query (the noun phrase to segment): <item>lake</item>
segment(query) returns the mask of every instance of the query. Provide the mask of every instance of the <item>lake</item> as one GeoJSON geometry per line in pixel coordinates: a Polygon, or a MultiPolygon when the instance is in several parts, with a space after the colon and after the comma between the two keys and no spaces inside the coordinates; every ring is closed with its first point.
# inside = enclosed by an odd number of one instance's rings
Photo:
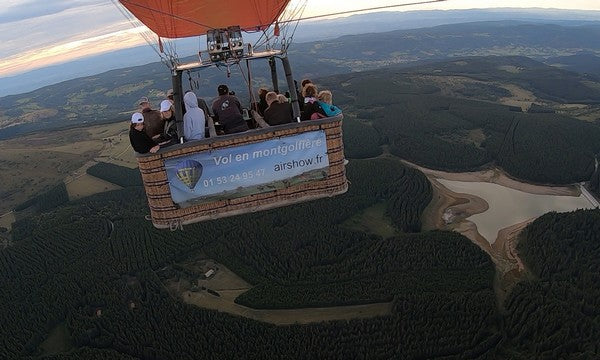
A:
{"type": "Polygon", "coordinates": [[[484,199],[489,204],[489,209],[482,213],[473,215],[467,218],[477,225],[478,232],[491,244],[495,242],[499,230],[506,227],[540,216],[550,211],[565,212],[581,209],[590,209],[594,207],[590,201],[582,195],[577,197],[573,196],[541,195],[528,193],[492,183],[484,182],[469,182],[437,179],[440,183],[453,192],[470,194],[484,199]]]}

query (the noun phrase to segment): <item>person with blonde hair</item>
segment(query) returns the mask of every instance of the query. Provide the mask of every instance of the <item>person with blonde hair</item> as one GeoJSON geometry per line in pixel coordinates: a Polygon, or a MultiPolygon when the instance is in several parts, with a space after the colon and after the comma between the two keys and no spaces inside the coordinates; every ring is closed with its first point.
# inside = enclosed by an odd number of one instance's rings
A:
{"type": "Polygon", "coordinates": [[[279,125],[292,122],[293,114],[292,108],[290,103],[286,102],[283,103],[278,100],[279,95],[274,92],[268,92],[265,97],[265,99],[268,105],[264,113],[264,118],[267,123],[272,126],[279,125]]]}
{"type": "Polygon", "coordinates": [[[339,114],[343,111],[336,106],[332,104],[332,93],[328,90],[323,90],[318,93],[319,104],[324,113],[327,117],[331,117],[339,114]]]}
{"type": "Polygon", "coordinates": [[[278,94],[277,97],[278,101],[281,103],[288,103],[289,101],[288,97],[286,97],[286,96],[282,94],[278,94]]]}

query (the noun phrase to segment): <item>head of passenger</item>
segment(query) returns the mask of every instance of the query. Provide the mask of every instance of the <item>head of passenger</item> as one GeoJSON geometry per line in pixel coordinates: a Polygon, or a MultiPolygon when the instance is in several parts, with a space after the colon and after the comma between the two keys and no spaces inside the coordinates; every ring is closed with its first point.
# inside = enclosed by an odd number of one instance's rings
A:
{"type": "Polygon", "coordinates": [[[324,91],[320,91],[318,95],[318,99],[323,102],[331,105],[332,103],[332,94],[331,92],[327,90],[322,90],[324,91]]]}
{"type": "Polygon", "coordinates": [[[147,97],[142,97],[138,102],[138,104],[142,112],[145,110],[149,110],[151,107],[149,101],[147,97]]]}
{"type": "Polygon", "coordinates": [[[190,91],[185,94],[183,100],[184,100],[184,104],[186,108],[186,112],[193,108],[198,108],[198,99],[195,93],[194,93],[190,91]]]}
{"type": "Polygon", "coordinates": [[[217,89],[219,96],[227,95],[229,94],[229,90],[227,86],[228,85],[220,84],[217,89]]]}
{"type": "Polygon", "coordinates": [[[269,107],[273,102],[278,102],[277,93],[273,92],[268,92],[265,97],[266,102],[269,107]]]}
{"type": "Polygon", "coordinates": [[[301,87],[303,88],[308,84],[312,84],[312,81],[309,79],[303,79],[301,83],[301,87]]]}
{"type": "Polygon", "coordinates": [[[314,84],[310,83],[303,87],[302,93],[303,97],[308,98],[316,98],[318,92],[316,87],[314,84]]]}
{"type": "Polygon", "coordinates": [[[144,127],[144,120],[143,115],[139,112],[134,112],[136,113],[132,114],[131,121],[131,128],[139,131],[143,131],[144,127]]]}
{"type": "Polygon", "coordinates": [[[174,100],[174,94],[173,89],[169,89],[168,91],[167,89],[166,95],[167,99],[171,101],[173,104],[174,100]]]}
{"type": "Polygon", "coordinates": [[[268,92],[268,90],[266,88],[262,87],[258,90],[259,99],[260,99],[264,100],[268,92]]]}
{"type": "Polygon", "coordinates": [[[286,97],[286,96],[282,94],[278,94],[277,97],[278,101],[281,103],[288,103],[288,97],[286,97]]]}
{"type": "Polygon", "coordinates": [[[168,100],[163,100],[160,105],[160,109],[161,117],[164,119],[170,119],[173,115],[173,105],[171,101],[167,99],[168,100]]]}

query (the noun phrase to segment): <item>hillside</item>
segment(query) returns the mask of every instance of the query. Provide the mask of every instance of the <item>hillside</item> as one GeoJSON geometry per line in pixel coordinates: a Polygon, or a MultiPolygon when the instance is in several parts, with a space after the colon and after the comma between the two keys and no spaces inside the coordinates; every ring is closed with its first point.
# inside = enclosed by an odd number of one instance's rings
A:
{"type": "Polygon", "coordinates": [[[158,231],[143,216],[148,211],[142,189],[134,187],[100,194],[51,209],[16,225],[14,244],[0,251],[0,285],[9,291],[0,292],[0,342],[6,356],[13,358],[29,356],[52,359],[136,358],[159,359],[206,358],[238,358],[252,352],[254,358],[352,358],[387,359],[392,357],[462,359],[569,357],[595,358],[599,355],[596,343],[600,328],[595,320],[597,313],[598,210],[543,216],[526,229],[519,250],[531,272],[530,280],[517,285],[499,311],[492,286],[494,270],[490,258],[462,235],[446,232],[407,233],[399,230],[407,224],[418,231],[418,215],[431,198],[429,184],[423,175],[391,159],[352,160],[347,169],[352,186],[346,195],[283,208],[187,226],[184,232],[158,231]],[[187,298],[202,296],[214,302],[235,290],[221,290],[216,279],[206,281],[196,264],[209,261],[221,271],[228,268],[252,285],[235,302],[268,310],[320,306],[320,312],[353,304],[388,303],[390,310],[386,314],[348,320],[278,326],[191,305],[187,298]],[[383,204],[387,214],[414,214],[400,219],[384,216],[398,231],[388,237],[351,229],[348,222],[383,204]]]}
{"type": "MultiPolygon", "coordinates": [[[[500,166],[512,176],[533,182],[559,184],[591,180],[594,167],[594,156],[600,153],[598,140],[600,125],[600,84],[591,77],[552,67],[524,57],[490,57],[465,58],[406,68],[397,66],[314,79],[320,89],[329,88],[334,91],[334,102],[344,109],[344,140],[346,157],[352,159],[372,158],[389,150],[392,154],[427,167],[453,171],[467,171],[489,166],[500,166]]],[[[72,130],[43,132],[0,142],[0,160],[7,187],[0,192],[2,214],[41,191],[47,190],[75,171],[85,172],[85,164],[89,161],[113,162],[135,168],[135,161],[129,148],[126,118],[120,123],[96,126],[71,121],[72,130]]],[[[98,188],[101,184],[91,185],[90,180],[72,183],[77,189],[98,188]]],[[[161,65],[146,65],[148,72],[160,73],[161,65]]],[[[123,95],[114,97],[122,101],[131,96],[122,87],[123,95]]],[[[56,101],[60,101],[60,96],[48,94],[56,101]]],[[[116,78],[120,70],[113,73],[116,78]]]]}
{"type": "MultiPolygon", "coordinates": [[[[600,25],[593,24],[574,26],[500,21],[445,25],[429,28],[344,36],[336,39],[294,44],[289,53],[297,80],[378,68],[392,64],[409,64],[416,61],[430,61],[453,57],[499,55],[522,55],[539,59],[550,58],[549,63],[556,63],[556,56],[568,56],[586,52],[593,54],[600,54],[600,25]]],[[[0,139],[12,137],[31,131],[77,126],[81,124],[111,122],[126,118],[136,107],[136,101],[142,96],[149,96],[155,107],[164,96],[164,92],[171,87],[169,72],[160,62],[146,65],[110,71],[97,75],[76,79],[45,87],[28,93],[0,98],[0,139]]],[[[246,103],[248,98],[242,90],[246,87],[234,66],[232,78],[228,78],[222,70],[208,70],[192,76],[200,85],[197,94],[208,99],[213,98],[218,83],[228,83],[246,103]]],[[[253,71],[256,86],[270,83],[270,75],[265,64],[255,64],[253,71]]],[[[568,90],[573,82],[590,81],[597,84],[597,79],[571,75],[561,75],[560,81],[568,81],[568,90]]],[[[568,67],[575,71],[592,67],[596,58],[579,58],[577,66],[568,67]]],[[[577,94],[579,100],[589,103],[598,101],[594,94],[591,98],[577,94]]],[[[189,87],[188,81],[184,78],[184,84],[189,87]]]]}
{"type": "MultiPolygon", "coordinates": [[[[390,11],[352,15],[347,17],[300,22],[294,37],[294,43],[310,42],[326,39],[332,39],[345,35],[353,35],[365,33],[377,33],[405,29],[426,28],[440,25],[479,21],[494,21],[517,20],[533,23],[578,26],[595,23],[598,19],[600,12],[596,11],[566,10],[548,9],[498,8],[490,9],[403,11],[390,11]]],[[[22,74],[0,78],[0,96],[28,92],[45,86],[79,77],[87,76],[118,68],[136,66],[155,61],[157,56],[150,47],[146,45],[138,47],[110,52],[35,70],[22,74]]],[[[192,54],[198,51],[197,39],[187,39],[191,41],[177,41],[177,49],[180,54],[192,54]]],[[[257,38],[246,34],[245,39],[249,42],[255,42],[257,38]]]]}
{"type": "MultiPolygon", "coordinates": [[[[427,189],[430,185],[421,173],[404,167],[394,160],[354,161],[349,166],[349,176],[353,184],[351,192],[338,197],[285,208],[188,226],[184,232],[157,231],[142,217],[147,210],[142,190],[133,188],[101,194],[68,204],[17,225],[14,245],[0,251],[0,285],[12,291],[0,293],[1,342],[5,353],[12,357],[48,355],[56,351],[56,336],[64,344],[63,348],[76,354],[86,351],[98,356],[106,352],[136,357],[171,359],[216,357],[235,358],[250,352],[257,358],[286,357],[345,357],[358,353],[370,358],[467,355],[490,352],[500,339],[494,332],[497,314],[492,287],[493,267],[490,259],[460,234],[434,232],[414,234],[400,232],[389,238],[348,229],[345,221],[383,202],[390,214],[402,214],[394,206],[400,206],[415,215],[390,220],[398,230],[407,225],[417,229],[420,211],[429,200],[427,189]],[[260,308],[335,306],[386,301],[392,305],[389,315],[365,319],[279,327],[185,304],[179,294],[169,284],[182,281],[182,289],[190,290],[189,279],[195,282],[202,272],[178,265],[198,257],[223,264],[254,286],[239,302],[260,308]],[[367,174],[379,173],[377,179],[367,174]]],[[[208,296],[221,297],[218,291],[199,290],[208,296]]]]}
{"type": "MultiPolygon", "coordinates": [[[[355,116],[346,119],[345,142],[348,148],[348,155],[363,158],[381,153],[380,144],[388,145],[392,154],[427,167],[456,172],[474,170],[493,163],[518,178],[540,183],[563,184],[589,180],[594,170],[594,156],[600,152],[600,126],[551,111],[540,111],[535,108],[524,109],[519,106],[497,104],[503,102],[509,103],[517,97],[523,100],[522,93],[530,92],[530,104],[541,100],[537,96],[556,99],[582,96],[597,99],[600,93],[577,75],[530,60],[517,57],[476,57],[406,69],[390,68],[385,72],[380,70],[321,78],[322,86],[334,90],[336,103],[355,116]],[[571,92],[564,92],[564,85],[571,82],[571,92]],[[373,89],[386,89],[383,93],[373,89]],[[571,81],[562,81],[565,76],[571,81]]],[[[549,109],[563,105],[549,101],[542,103],[549,109]]]]}

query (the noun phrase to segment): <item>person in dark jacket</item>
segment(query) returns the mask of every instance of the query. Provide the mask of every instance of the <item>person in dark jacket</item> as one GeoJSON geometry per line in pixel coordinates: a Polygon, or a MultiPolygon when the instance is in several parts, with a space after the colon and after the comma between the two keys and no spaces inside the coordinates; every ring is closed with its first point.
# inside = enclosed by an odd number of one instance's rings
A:
{"type": "Polygon", "coordinates": [[[258,113],[262,116],[264,116],[264,112],[269,105],[267,101],[266,100],[266,96],[268,92],[269,91],[265,88],[260,88],[258,92],[259,98],[258,109],[258,113]]]}
{"type": "MultiPolygon", "coordinates": [[[[163,134],[162,138],[168,138],[177,139],[177,132],[176,121],[174,113],[174,109],[171,100],[167,99],[162,101],[160,105],[160,111],[161,117],[165,123],[164,128],[163,134]]],[[[155,140],[160,137],[155,136],[153,139],[155,140]]]]}
{"type": "Polygon", "coordinates": [[[291,104],[288,102],[281,103],[278,98],[278,95],[274,92],[268,92],[266,95],[266,101],[268,106],[264,114],[264,118],[267,123],[272,126],[279,125],[292,122],[293,114],[291,104]]]}
{"type": "Polygon", "coordinates": [[[160,149],[160,145],[158,144],[148,136],[145,130],[143,113],[137,112],[132,115],[131,119],[131,123],[129,135],[131,144],[133,149],[138,153],[144,154],[149,152],[152,153],[156,153],[160,149]]]}
{"type": "Polygon", "coordinates": [[[326,117],[319,103],[317,96],[318,92],[316,87],[313,83],[308,83],[303,89],[304,105],[304,109],[301,115],[301,120],[306,120],[317,119],[321,117],[326,117]]]}
{"type": "Polygon", "coordinates": [[[242,115],[242,107],[237,97],[229,94],[229,88],[225,85],[218,85],[218,91],[219,97],[212,103],[212,110],[216,121],[218,121],[223,127],[226,134],[236,133],[249,130],[248,126],[242,115]]]}

